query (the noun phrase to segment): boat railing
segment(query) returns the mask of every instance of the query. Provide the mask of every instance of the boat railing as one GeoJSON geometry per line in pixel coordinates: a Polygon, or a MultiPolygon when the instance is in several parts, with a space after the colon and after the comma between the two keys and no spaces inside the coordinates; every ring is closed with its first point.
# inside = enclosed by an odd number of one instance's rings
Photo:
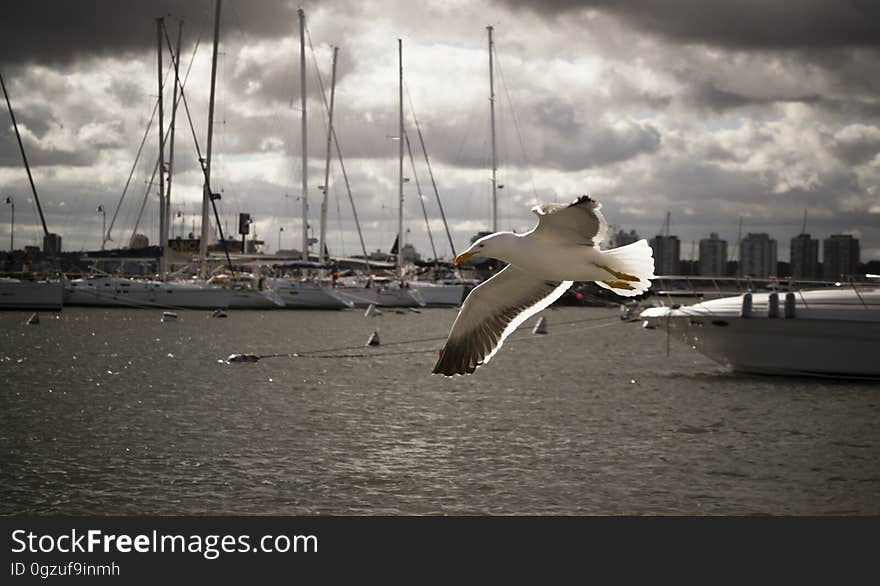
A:
{"type": "MultiPolygon", "coordinates": [[[[660,305],[674,307],[679,306],[682,302],[675,297],[718,298],[731,297],[758,291],[794,293],[798,296],[798,304],[809,310],[810,305],[803,291],[813,289],[851,287],[862,306],[866,309],[871,309],[874,305],[867,302],[862,293],[864,289],[877,287],[877,283],[869,280],[860,280],[850,277],[842,281],[834,281],[795,279],[791,277],[776,277],[756,278],[748,276],[659,275],[654,280],[656,284],[653,290],[656,296],[661,299],[660,305]]],[[[846,305],[832,301],[822,301],[821,306],[846,305]]]]}

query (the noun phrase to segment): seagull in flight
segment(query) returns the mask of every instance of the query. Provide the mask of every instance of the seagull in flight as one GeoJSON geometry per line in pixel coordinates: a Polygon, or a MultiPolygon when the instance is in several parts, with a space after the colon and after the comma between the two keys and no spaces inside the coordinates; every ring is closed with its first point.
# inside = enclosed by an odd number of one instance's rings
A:
{"type": "Polygon", "coordinates": [[[538,225],[526,233],[498,232],[479,239],[453,261],[457,266],[473,257],[488,257],[507,262],[506,267],[471,291],[460,310],[432,373],[445,375],[470,374],[487,363],[501,347],[505,339],[528,318],[550,306],[576,281],[591,281],[624,297],[636,296],[648,290],[654,277],[654,261],[651,248],[644,239],[619,248],[600,250],[600,245],[607,230],[607,223],[601,211],[601,204],[584,194],[571,204],[544,203],[531,208],[539,217],[538,225]]]}

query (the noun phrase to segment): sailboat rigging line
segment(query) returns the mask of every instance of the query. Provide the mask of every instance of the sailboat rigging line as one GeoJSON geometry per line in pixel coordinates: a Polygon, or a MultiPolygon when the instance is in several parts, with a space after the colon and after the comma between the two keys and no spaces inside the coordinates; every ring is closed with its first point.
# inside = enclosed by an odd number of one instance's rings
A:
{"type": "MultiPolygon", "coordinates": [[[[179,72],[175,71],[175,81],[178,85],[180,90],[180,96],[184,104],[185,110],[196,150],[197,155],[205,180],[205,185],[210,195],[210,200],[213,210],[228,268],[233,278],[235,278],[235,271],[232,264],[216,203],[210,183],[210,179],[206,165],[205,159],[203,158],[186,96],[185,97],[184,87],[179,77],[179,72]]],[[[173,61],[175,58],[175,53],[166,29],[163,26],[166,42],[173,61]]]]}
{"type": "Polygon", "coordinates": [[[158,109],[158,99],[157,99],[140,144],[133,164],[119,200],[115,209],[109,226],[106,233],[102,237],[104,243],[112,240],[111,233],[132,179],[133,175],[136,170],[140,158],[158,109]]]}
{"type": "Polygon", "coordinates": [[[158,155],[149,181],[147,184],[141,206],[136,219],[132,233],[132,236],[130,240],[129,247],[132,247],[134,243],[134,237],[136,236],[139,225],[148,200],[149,193],[152,188],[156,173],[157,173],[159,165],[158,155]]]}
{"type": "MultiPolygon", "coordinates": [[[[152,187],[159,164],[159,159],[157,157],[151,177],[147,185],[142,203],[135,222],[129,247],[133,244],[133,240],[138,228],[146,205],[150,190],[152,187]]],[[[188,80],[201,39],[199,35],[195,43],[188,67],[183,80],[182,87],[185,87],[188,80]]],[[[158,109],[158,99],[154,108],[153,117],[158,109]]],[[[181,99],[179,95],[174,109],[176,109],[181,99]]],[[[169,67],[168,75],[174,69],[169,67]]],[[[149,125],[145,136],[149,133],[149,125]]],[[[123,191],[123,199],[125,195],[125,191],[123,191]]],[[[123,202],[121,197],[120,204],[123,202]]]]}
{"type": "Polygon", "coordinates": [[[528,172],[533,195],[537,199],[537,193],[535,189],[534,180],[529,160],[525,150],[524,143],[517,118],[516,111],[513,106],[508,87],[503,72],[502,66],[498,56],[497,51],[495,51],[495,63],[497,64],[499,75],[511,113],[520,148],[522,153],[524,166],[528,172]]]}
{"type": "MultiPolygon", "coordinates": [[[[389,352],[364,352],[339,354],[339,352],[350,352],[356,350],[363,350],[363,345],[328,349],[296,352],[259,355],[255,355],[257,360],[269,358],[301,358],[324,359],[363,358],[375,358],[432,353],[437,353],[437,348],[395,351],[389,352]]],[[[557,324],[561,325],[593,321],[603,321],[599,323],[579,329],[536,336],[529,334],[508,338],[505,343],[510,344],[524,341],[545,339],[552,336],[562,336],[619,324],[627,323],[616,317],[604,316],[600,318],[592,318],[584,320],[574,320],[557,324]]],[[[447,336],[400,341],[382,344],[386,346],[444,341],[447,336]]],[[[526,330],[528,326],[524,324],[518,328],[518,332],[526,330]]]]}
{"type": "MultiPolygon", "coordinates": [[[[350,203],[363,255],[366,272],[369,274],[371,270],[364,240],[355,203],[350,186],[349,180],[335,127],[334,125],[330,130],[336,150],[347,193],[350,203]]],[[[321,93],[323,103],[325,108],[325,112],[329,112],[329,106],[325,92],[321,75],[316,63],[316,75],[321,93]]],[[[315,54],[309,29],[305,26],[306,34],[313,57],[315,60],[315,54]]]]}
{"type": "Polygon", "coordinates": [[[449,243],[452,257],[456,257],[456,252],[451,235],[437,187],[421,130],[419,122],[416,115],[411,96],[407,86],[406,91],[410,107],[417,133],[424,156],[429,175],[445,230],[449,243]]]}
{"type": "Polygon", "coordinates": [[[438,258],[437,252],[431,231],[423,195],[417,173],[408,133],[404,132],[404,137],[406,141],[406,145],[410,160],[414,179],[416,185],[417,195],[422,209],[428,235],[433,255],[435,267],[437,266],[438,258]]]}
{"type": "Polygon", "coordinates": [[[0,74],[0,85],[3,91],[8,108],[9,113],[12,121],[24,164],[39,214],[45,236],[49,237],[49,233],[36,188],[33,179],[19,131],[9,96],[1,72],[0,74]]]}

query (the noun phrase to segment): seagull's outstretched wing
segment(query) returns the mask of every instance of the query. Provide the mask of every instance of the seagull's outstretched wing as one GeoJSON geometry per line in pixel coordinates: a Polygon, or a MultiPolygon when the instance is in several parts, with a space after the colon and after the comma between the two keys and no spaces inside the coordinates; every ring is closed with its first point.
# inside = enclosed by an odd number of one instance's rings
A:
{"type": "Polygon", "coordinates": [[[572,281],[549,281],[535,278],[515,266],[510,265],[471,291],[464,303],[452,327],[446,343],[432,373],[448,375],[473,373],[477,367],[487,363],[500,348],[507,336],[527,319],[552,304],[572,285],[572,281]]]}
{"type": "Polygon", "coordinates": [[[545,238],[552,238],[558,240],[564,240],[569,244],[596,246],[604,239],[607,229],[607,223],[600,210],[602,205],[584,194],[571,204],[562,204],[548,203],[535,206],[531,210],[539,216],[539,223],[532,232],[545,238]]]}

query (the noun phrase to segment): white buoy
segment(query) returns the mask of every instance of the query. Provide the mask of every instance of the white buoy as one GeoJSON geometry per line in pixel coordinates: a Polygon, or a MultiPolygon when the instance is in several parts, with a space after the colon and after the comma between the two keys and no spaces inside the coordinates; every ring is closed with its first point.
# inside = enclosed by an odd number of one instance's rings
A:
{"type": "Polygon", "coordinates": [[[539,320],[535,326],[533,330],[533,334],[543,335],[548,333],[547,328],[546,318],[542,316],[539,320]]]}
{"type": "Polygon", "coordinates": [[[364,315],[366,317],[374,317],[378,315],[381,315],[381,311],[376,308],[375,304],[370,304],[367,308],[364,315]]]}
{"type": "Polygon", "coordinates": [[[162,322],[173,321],[177,319],[177,314],[173,312],[168,311],[164,312],[161,319],[162,322]]]}
{"type": "Polygon", "coordinates": [[[227,316],[226,312],[222,309],[217,308],[211,315],[212,318],[226,318],[227,316]]]}
{"type": "Polygon", "coordinates": [[[40,323],[40,319],[38,313],[33,313],[29,318],[26,323],[29,325],[36,325],[40,323]]]}
{"type": "Polygon", "coordinates": [[[379,336],[378,331],[374,331],[369,338],[366,345],[369,346],[376,346],[380,345],[380,340],[379,336]]]}

